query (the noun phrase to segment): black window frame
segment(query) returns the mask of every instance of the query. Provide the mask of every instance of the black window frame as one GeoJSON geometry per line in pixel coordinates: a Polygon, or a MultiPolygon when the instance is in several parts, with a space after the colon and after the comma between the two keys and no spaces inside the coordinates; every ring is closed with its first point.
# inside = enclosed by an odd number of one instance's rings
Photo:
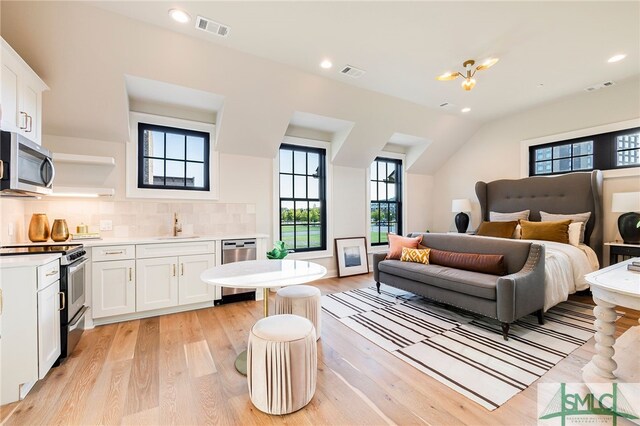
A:
{"type": "Polygon", "coordinates": [[[394,223],[397,225],[396,231],[398,235],[402,235],[403,220],[403,212],[402,208],[403,200],[402,194],[403,188],[403,164],[402,160],[398,159],[383,157],[376,157],[371,167],[375,164],[377,176],[378,163],[383,162],[395,165],[395,171],[396,177],[395,182],[388,182],[386,178],[381,180],[379,175],[376,180],[370,176],[368,184],[371,188],[371,182],[376,182],[376,194],[370,194],[369,212],[371,212],[374,204],[378,204],[378,210],[382,204],[387,204],[387,212],[390,204],[395,204],[397,217],[395,222],[389,220],[389,218],[385,221],[377,220],[378,235],[378,241],[374,240],[372,235],[375,228],[372,220],[369,221],[370,228],[369,237],[371,246],[381,246],[388,245],[388,241],[380,241],[381,234],[380,230],[382,225],[386,225],[388,232],[389,228],[389,224],[394,223]],[[395,186],[396,201],[383,200],[379,200],[378,196],[379,187],[378,183],[383,183],[395,186]]]}
{"type": "MultiPolygon", "coordinates": [[[[623,135],[640,132],[640,126],[626,129],[563,140],[537,145],[533,145],[529,147],[529,176],[547,176],[558,175],[575,172],[585,172],[598,169],[601,170],[607,170],[633,168],[638,168],[640,165],[635,164],[627,165],[617,165],[617,160],[618,152],[627,150],[618,150],[616,137],[623,135]],[[561,158],[570,158],[572,163],[572,170],[566,171],[552,171],[548,173],[535,173],[536,163],[547,161],[554,161],[553,153],[551,159],[536,161],[536,151],[540,149],[552,148],[564,145],[571,145],[572,155],[568,157],[558,157],[561,158]],[[587,141],[593,141],[592,159],[592,168],[586,168],[573,170],[573,159],[583,155],[573,155],[573,144],[587,141]]],[[[630,150],[639,148],[630,148],[630,150]]]]}
{"type": "Polygon", "coordinates": [[[210,133],[175,127],[138,122],[138,169],[137,186],[141,189],[179,190],[208,192],[210,189],[210,133]],[[158,131],[164,133],[164,157],[144,156],[144,131],[158,131]],[[161,185],[155,184],[146,184],[144,181],[144,163],[145,159],[164,160],[164,175],[163,173],[165,184],[161,185]],[[167,157],[166,142],[166,133],[183,135],[185,139],[185,154],[184,159],[178,159],[167,157]],[[184,185],[166,185],[166,161],[179,161],[184,163],[185,173],[185,180],[184,185]],[[204,151],[203,155],[204,161],[187,160],[187,146],[186,139],[188,136],[201,137],[204,139],[204,151]],[[204,168],[204,185],[200,187],[191,187],[187,186],[187,174],[186,169],[188,163],[203,164],[204,168]]]}
{"type": "Polygon", "coordinates": [[[326,180],[327,168],[326,149],[306,146],[282,143],[278,151],[278,158],[280,159],[282,149],[292,151],[292,168],[291,172],[282,172],[281,165],[279,159],[278,176],[278,207],[279,239],[283,242],[283,226],[291,226],[291,224],[284,224],[282,218],[282,214],[283,202],[294,202],[294,219],[293,223],[294,235],[294,247],[286,247],[291,251],[298,253],[321,251],[327,250],[327,235],[326,180]],[[318,202],[320,205],[320,246],[316,247],[309,247],[311,239],[309,212],[307,208],[307,221],[304,223],[307,227],[307,247],[301,248],[296,247],[297,238],[296,227],[298,224],[295,213],[295,202],[318,202]],[[293,163],[295,162],[295,152],[314,153],[319,155],[317,176],[318,180],[318,198],[309,198],[307,189],[305,198],[295,197],[295,176],[305,176],[305,182],[310,177],[316,176],[308,170],[308,154],[306,157],[306,174],[296,173],[293,163]],[[292,197],[282,197],[281,192],[281,175],[287,175],[291,176],[292,183],[291,190],[292,197]]]}

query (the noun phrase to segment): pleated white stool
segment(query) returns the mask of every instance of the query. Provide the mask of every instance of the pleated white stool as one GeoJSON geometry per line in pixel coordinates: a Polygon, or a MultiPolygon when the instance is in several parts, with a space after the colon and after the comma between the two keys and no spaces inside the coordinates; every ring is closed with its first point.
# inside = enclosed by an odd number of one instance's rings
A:
{"type": "Polygon", "coordinates": [[[279,289],[276,294],[275,305],[275,310],[276,314],[292,314],[301,316],[307,318],[314,324],[316,331],[316,338],[319,339],[321,335],[321,291],[316,287],[304,285],[297,285],[295,286],[290,286],[279,289]]]}
{"type": "Polygon", "coordinates": [[[317,376],[317,349],[315,329],[311,321],[296,315],[274,315],[260,320],[252,327],[249,337],[247,352],[247,376],[250,399],[256,408],[268,414],[283,415],[299,410],[309,403],[315,393],[317,376]]]}

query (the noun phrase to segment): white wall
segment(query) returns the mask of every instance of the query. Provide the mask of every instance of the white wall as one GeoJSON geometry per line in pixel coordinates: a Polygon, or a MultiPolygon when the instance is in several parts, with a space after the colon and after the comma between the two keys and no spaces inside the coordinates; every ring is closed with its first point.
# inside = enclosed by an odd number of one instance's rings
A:
{"type": "MultiPolygon", "coordinates": [[[[609,88],[589,93],[583,93],[525,111],[485,125],[478,130],[458,152],[448,159],[434,175],[434,188],[431,206],[433,213],[435,231],[445,231],[455,229],[453,222],[454,213],[450,212],[451,200],[457,198],[470,198],[474,209],[470,228],[478,227],[480,219],[479,205],[474,190],[476,180],[489,181],[505,178],[520,179],[520,142],[524,140],[634,119],[640,117],[640,80],[636,78],[619,83],[609,88]]],[[[618,215],[610,212],[611,193],[621,191],[640,191],[640,179],[636,176],[604,180],[604,190],[605,242],[619,237],[615,223],[618,215]]]]}

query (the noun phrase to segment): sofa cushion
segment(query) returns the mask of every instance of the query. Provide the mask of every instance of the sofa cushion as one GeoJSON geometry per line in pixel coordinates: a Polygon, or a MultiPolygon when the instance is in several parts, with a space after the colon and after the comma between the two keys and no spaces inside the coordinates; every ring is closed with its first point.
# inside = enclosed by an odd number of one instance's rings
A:
{"type": "Polygon", "coordinates": [[[494,275],[502,276],[507,274],[506,268],[503,255],[489,254],[462,253],[458,252],[445,251],[433,249],[430,254],[430,263],[470,271],[494,275]]]}
{"type": "Polygon", "coordinates": [[[507,269],[507,273],[511,274],[520,271],[524,266],[528,258],[531,247],[531,242],[525,241],[478,236],[454,233],[452,234],[428,233],[421,234],[412,234],[413,236],[422,235],[423,238],[421,244],[434,249],[458,252],[462,252],[484,254],[500,254],[504,255],[505,262],[507,269]]]}
{"type": "Polygon", "coordinates": [[[386,259],[395,259],[400,260],[402,253],[402,247],[417,249],[422,239],[422,236],[412,237],[405,237],[397,235],[392,233],[388,233],[389,249],[386,259]]]}
{"type": "Polygon", "coordinates": [[[496,286],[499,276],[469,271],[461,270],[439,265],[402,262],[397,260],[384,260],[377,265],[380,272],[389,274],[457,292],[473,296],[491,300],[496,300],[496,286]]]}

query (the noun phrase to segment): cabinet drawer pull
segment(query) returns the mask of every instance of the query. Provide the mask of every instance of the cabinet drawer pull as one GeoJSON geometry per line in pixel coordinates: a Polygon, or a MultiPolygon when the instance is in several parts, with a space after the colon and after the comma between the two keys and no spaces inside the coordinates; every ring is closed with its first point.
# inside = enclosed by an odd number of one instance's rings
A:
{"type": "Polygon", "coordinates": [[[184,263],[181,263],[181,271],[180,275],[183,276],[184,276],[184,263]]]}
{"type": "Polygon", "coordinates": [[[103,253],[106,255],[113,255],[124,254],[124,251],[122,250],[118,251],[107,251],[103,253]]]}
{"type": "Polygon", "coordinates": [[[64,292],[58,292],[58,293],[61,297],[61,307],[57,310],[60,311],[61,311],[65,309],[66,307],[66,297],[64,292]]]}
{"type": "Polygon", "coordinates": [[[172,274],[175,278],[176,274],[176,264],[172,264],[172,274]]]}
{"type": "Polygon", "coordinates": [[[27,133],[32,131],[32,116],[28,115],[27,116],[28,129],[25,130],[27,133]]]}
{"type": "Polygon", "coordinates": [[[52,276],[58,274],[58,273],[59,272],[57,268],[56,270],[54,270],[46,274],[46,276],[52,276]]]}
{"type": "Polygon", "coordinates": [[[129,268],[129,280],[131,283],[132,279],[132,268],[129,268]]]}
{"type": "Polygon", "coordinates": [[[28,128],[27,121],[28,114],[26,112],[22,111],[19,112],[20,115],[24,115],[24,126],[21,125],[19,128],[22,130],[24,130],[28,128]]]}

